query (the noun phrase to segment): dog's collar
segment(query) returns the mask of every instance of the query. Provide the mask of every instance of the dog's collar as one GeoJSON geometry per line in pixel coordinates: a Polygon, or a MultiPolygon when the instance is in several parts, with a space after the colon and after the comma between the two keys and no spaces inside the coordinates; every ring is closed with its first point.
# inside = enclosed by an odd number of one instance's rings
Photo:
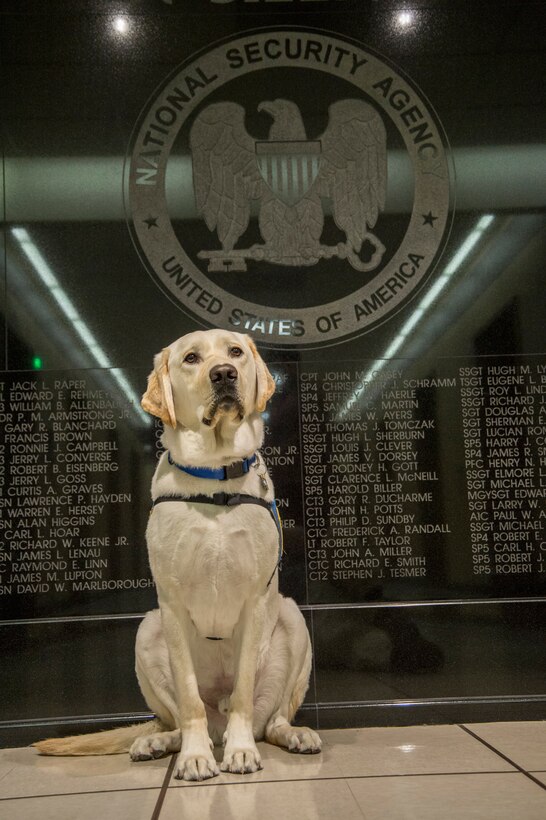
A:
{"type": "Polygon", "coordinates": [[[220,468],[195,467],[180,465],[172,459],[170,452],[168,452],[168,458],[169,464],[186,473],[195,477],[208,479],[225,480],[237,478],[241,477],[249,472],[250,467],[254,464],[257,458],[256,454],[248,458],[220,468]]]}

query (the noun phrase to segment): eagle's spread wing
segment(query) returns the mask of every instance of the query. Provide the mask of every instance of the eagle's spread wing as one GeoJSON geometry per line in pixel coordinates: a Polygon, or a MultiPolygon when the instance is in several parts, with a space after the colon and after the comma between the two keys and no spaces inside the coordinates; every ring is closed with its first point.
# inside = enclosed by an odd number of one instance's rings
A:
{"type": "Polygon", "coordinates": [[[333,213],[336,224],[344,231],[353,248],[359,251],[368,229],[375,225],[379,212],[385,206],[387,172],[386,131],[381,118],[372,106],[358,100],[347,99],[333,103],[329,109],[329,124],[321,138],[322,150],[320,177],[320,192],[333,200],[333,213]]]}
{"type": "Polygon", "coordinates": [[[190,144],[193,161],[193,178],[197,209],[203,215],[210,231],[216,229],[223,248],[231,250],[248,225],[250,209],[249,200],[259,198],[261,190],[261,178],[257,165],[253,140],[246,131],[244,123],[245,110],[235,103],[224,102],[210,105],[197,116],[190,131],[190,144]]]}

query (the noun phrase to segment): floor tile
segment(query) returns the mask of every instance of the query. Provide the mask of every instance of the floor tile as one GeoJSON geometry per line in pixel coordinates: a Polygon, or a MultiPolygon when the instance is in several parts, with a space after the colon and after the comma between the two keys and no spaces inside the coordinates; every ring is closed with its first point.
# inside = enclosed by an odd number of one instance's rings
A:
{"type": "MultiPolygon", "coordinates": [[[[266,743],[258,744],[265,769],[253,775],[223,774],[205,783],[187,783],[171,779],[159,820],[231,820],[250,820],[297,816],[299,820],[423,820],[471,820],[480,818],[536,820],[546,817],[546,791],[457,725],[322,730],[323,752],[319,755],[296,755],[266,743]]],[[[32,748],[0,749],[0,816],[12,820],[108,820],[129,817],[133,820],[150,820],[171,758],[132,764],[126,755],[57,758],[40,756],[32,748]]],[[[543,751],[546,738],[546,722],[473,724],[469,728],[520,765],[536,771],[535,777],[546,785],[546,763],[543,751]]],[[[223,750],[215,749],[218,760],[223,750]]]]}
{"type": "MultiPolygon", "coordinates": [[[[456,726],[427,726],[420,727],[347,729],[320,731],[324,749],[319,755],[297,755],[265,743],[258,744],[264,768],[254,774],[238,775],[222,773],[213,780],[214,784],[242,782],[243,783],[360,776],[487,771],[512,771],[513,767],[456,726]]],[[[201,784],[172,780],[174,786],[195,787],[201,784]]],[[[222,749],[215,749],[217,760],[222,759],[222,749]]]]}
{"type": "Polygon", "coordinates": [[[357,800],[367,820],[458,820],[542,820],[546,815],[546,792],[523,775],[516,772],[503,774],[471,774],[412,777],[357,779],[348,781],[349,787],[357,800]]]}
{"type": "MultiPolygon", "coordinates": [[[[321,754],[302,755],[289,752],[285,749],[263,742],[257,744],[264,768],[260,771],[252,774],[241,774],[221,773],[211,781],[216,785],[238,783],[256,783],[274,781],[296,781],[322,778],[343,777],[343,772],[339,766],[330,747],[324,743],[321,754]]],[[[177,780],[173,779],[171,785],[181,787],[199,787],[199,783],[177,780]]],[[[222,748],[215,748],[214,753],[218,762],[222,761],[222,748]]],[[[324,732],[320,734],[324,741],[329,732],[324,732]]]]}
{"type": "Polygon", "coordinates": [[[300,820],[331,820],[336,817],[345,820],[362,820],[365,816],[361,811],[346,782],[341,780],[276,783],[234,783],[230,785],[215,785],[216,779],[196,788],[187,789],[169,788],[160,815],[160,820],[180,820],[185,817],[194,820],[274,820],[296,817],[300,820]]]}
{"type": "Polygon", "coordinates": [[[167,758],[139,763],[131,763],[127,754],[117,755],[77,757],[56,757],[39,755],[33,748],[0,749],[0,771],[2,766],[11,767],[5,776],[0,779],[0,798],[87,792],[161,787],[168,762],[167,758]]]}
{"type": "Polygon", "coordinates": [[[409,727],[332,730],[323,733],[324,748],[345,776],[413,774],[489,771],[510,771],[513,767],[456,726],[415,726],[409,727]]]}
{"type": "Polygon", "coordinates": [[[0,815],[7,820],[91,820],[116,818],[120,820],[150,820],[159,796],[159,789],[137,791],[125,791],[110,793],[106,792],[82,795],[60,795],[31,798],[2,800],[0,804],[0,815]]]}
{"type": "Polygon", "coordinates": [[[10,771],[16,766],[16,763],[11,761],[3,756],[3,752],[6,750],[0,750],[0,781],[7,776],[10,771]]]}
{"type": "Polygon", "coordinates": [[[529,721],[525,722],[510,722],[467,724],[468,728],[481,738],[493,746],[523,768],[527,770],[546,770],[546,721],[529,721]]]}

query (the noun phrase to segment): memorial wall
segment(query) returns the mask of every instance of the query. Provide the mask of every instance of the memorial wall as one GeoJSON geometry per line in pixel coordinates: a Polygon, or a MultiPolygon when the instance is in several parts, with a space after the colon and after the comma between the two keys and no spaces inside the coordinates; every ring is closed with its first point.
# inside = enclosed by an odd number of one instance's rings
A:
{"type": "Polygon", "coordinates": [[[544,150],[542,3],[509,1],[477,4],[335,0],[145,0],[126,2],[5,2],[0,13],[3,142],[2,367],[0,382],[0,640],[2,646],[0,739],[4,745],[27,743],[49,734],[123,723],[148,714],[133,673],[134,636],[144,612],[157,605],[144,536],[150,505],[150,481],[161,450],[161,423],[139,407],[155,353],[185,332],[217,326],[251,334],[275,379],[276,391],[264,414],[266,434],[262,453],[274,479],[285,547],[279,587],[302,608],[312,637],[315,664],[303,712],[307,723],[321,727],[542,717],[546,699],[544,639],[546,591],[546,425],[544,150]]]}

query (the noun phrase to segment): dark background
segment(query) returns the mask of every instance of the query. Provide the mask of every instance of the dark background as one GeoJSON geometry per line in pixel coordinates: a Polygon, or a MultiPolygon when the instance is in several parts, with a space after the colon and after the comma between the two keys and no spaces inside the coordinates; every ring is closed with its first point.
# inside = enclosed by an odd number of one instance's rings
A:
{"type": "MultiPolygon", "coordinates": [[[[206,0],[143,0],[139,2],[4,0],[0,12],[3,234],[1,312],[2,363],[7,381],[31,371],[33,358],[40,355],[44,374],[65,373],[101,384],[97,365],[22,252],[13,229],[24,229],[104,351],[110,367],[120,368],[136,396],[141,394],[155,352],[200,325],[165,296],[145,270],[131,242],[122,202],[123,165],[134,126],[148,99],[178,64],[219,38],[261,26],[288,25],[308,26],[355,38],[398,65],[430,100],[449,138],[456,177],[454,220],[443,261],[451,259],[484,213],[495,216],[492,225],[426,319],[397,352],[406,373],[419,376],[477,363],[485,356],[537,361],[544,352],[545,304],[544,295],[544,4],[522,0],[399,3],[338,0],[215,4],[206,0]],[[130,21],[125,36],[113,29],[118,15],[130,21]],[[413,20],[406,28],[398,23],[400,11],[410,12],[413,20]]],[[[314,642],[315,666],[305,709],[306,720],[320,726],[505,719],[543,715],[545,670],[544,640],[545,584],[541,578],[501,589],[460,583],[456,545],[450,545],[446,569],[424,596],[409,584],[397,595],[363,589],[325,601],[309,595],[302,581],[305,571],[297,533],[292,533],[280,588],[295,596],[305,613],[314,642]],[[386,655],[369,649],[387,644],[386,655]]],[[[0,598],[3,706],[0,715],[0,741],[6,745],[22,743],[71,727],[113,723],[147,712],[132,673],[134,636],[142,613],[153,604],[153,590],[127,596],[114,594],[37,602],[28,597],[11,604],[0,598]]],[[[372,363],[385,352],[413,311],[411,303],[372,332],[321,350],[265,350],[266,361],[293,379],[295,367],[372,363]]],[[[144,530],[153,457],[153,431],[126,423],[119,431],[125,473],[116,484],[130,483],[135,505],[129,513],[136,551],[129,561],[146,574],[144,530]]],[[[298,404],[283,390],[272,404],[270,444],[290,442],[297,427],[298,404]]],[[[270,303],[291,304],[293,285],[285,274],[275,284],[270,303]]],[[[303,303],[316,284],[311,269],[300,274],[295,291],[303,303]]],[[[450,411],[442,403],[431,408],[442,436],[449,438],[450,411]]],[[[301,494],[298,479],[273,469],[278,490],[301,494]]],[[[444,495],[449,495],[451,471],[459,465],[447,461],[442,474],[444,495]]],[[[450,503],[466,517],[466,496],[458,492],[450,503]]],[[[100,524],[104,532],[122,526],[113,513],[100,524]]],[[[400,222],[392,215],[389,230],[396,237],[400,222]]],[[[339,297],[339,283],[332,283],[329,298],[339,297]]]]}

